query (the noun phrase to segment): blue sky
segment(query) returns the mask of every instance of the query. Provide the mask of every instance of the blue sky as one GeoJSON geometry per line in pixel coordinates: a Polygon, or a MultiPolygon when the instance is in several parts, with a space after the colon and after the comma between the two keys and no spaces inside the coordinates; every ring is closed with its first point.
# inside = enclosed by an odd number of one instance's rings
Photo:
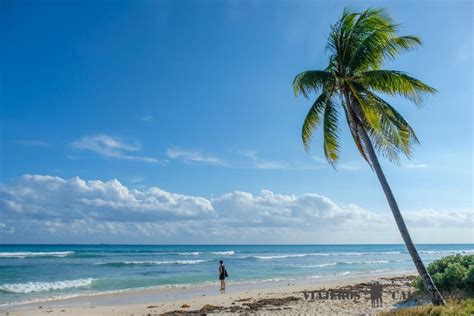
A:
{"type": "Polygon", "coordinates": [[[336,172],[323,159],[320,134],[316,136],[309,154],[304,151],[300,137],[301,124],[311,101],[294,97],[290,83],[296,74],[307,69],[323,69],[327,61],[325,46],[330,24],[336,21],[346,4],[359,11],[372,6],[385,8],[402,25],[400,34],[415,34],[423,38],[424,46],[386,65],[388,69],[404,70],[440,90],[419,108],[401,99],[389,99],[414,126],[421,141],[412,160],[402,159],[399,167],[383,161],[385,171],[417,242],[473,242],[473,112],[473,4],[469,1],[362,1],[80,1],[70,2],[36,1],[2,1],[0,11],[2,47],[0,98],[0,237],[5,242],[119,242],[186,243],[190,242],[277,243],[401,242],[376,177],[360,157],[341,119],[343,153],[336,172]],[[381,231],[362,224],[371,219],[381,231]],[[317,216],[304,217],[313,209],[317,216]],[[312,224],[302,229],[301,222],[312,224]],[[295,219],[294,226],[284,224],[295,219]]]}

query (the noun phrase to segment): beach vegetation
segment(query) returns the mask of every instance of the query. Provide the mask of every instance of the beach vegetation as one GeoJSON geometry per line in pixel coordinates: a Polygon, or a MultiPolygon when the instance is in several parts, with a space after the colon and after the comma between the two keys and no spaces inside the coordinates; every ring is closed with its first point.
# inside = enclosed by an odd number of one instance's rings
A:
{"type": "MultiPolygon", "coordinates": [[[[450,292],[459,291],[464,291],[470,296],[474,295],[474,255],[452,255],[436,260],[429,264],[427,268],[435,284],[440,291],[450,292]]],[[[425,290],[424,285],[419,276],[413,282],[414,287],[421,291],[425,290]]]]}

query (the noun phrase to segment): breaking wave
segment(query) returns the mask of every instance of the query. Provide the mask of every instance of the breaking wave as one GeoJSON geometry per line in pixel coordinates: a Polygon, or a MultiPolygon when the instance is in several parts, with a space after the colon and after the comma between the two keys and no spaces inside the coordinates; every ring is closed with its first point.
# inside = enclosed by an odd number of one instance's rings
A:
{"type": "Polygon", "coordinates": [[[313,253],[293,254],[283,255],[261,256],[253,256],[253,258],[261,260],[272,260],[276,259],[293,258],[297,257],[318,256],[351,256],[374,255],[390,255],[399,254],[402,252],[395,251],[393,252],[357,252],[335,253],[313,253]]]}
{"type": "Polygon", "coordinates": [[[465,250],[454,250],[436,251],[419,251],[420,254],[441,254],[448,253],[455,254],[459,254],[474,253],[474,250],[472,249],[469,249],[465,250]]]}
{"type": "Polygon", "coordinates": [[[217,252],[210,252],[211,254],[218,255],[233,255],[236,253],[233,251],[219,251],[217,252]]]}
{"type": "Polygon", "coordinates": [[[377,260],[369,261],[371,260],[367,261],[346,261],[327,263],[318,264],[302,265],[293,265],[293,266],[301,268],[321,268],[330,266],[343,265],[347,265],[368,264],[383,264],[393,262],[400,262],[404,260],[377,260]]]}
{"type": "Polygon", "coordinates": [[[69,255],[74,254],[74,251],[64,251],[62,252],[0,252],[0,258],[18,258],[37,257],[65,257],[69,255]]]}
{"type": "Polygon", "coordinates": [[[114,262],[104,263],[100,262],[95,264],[97,265],[112,266],[118,267],[127,266],[142,266],[163,265],[188,265],[197,264],[209,261],[211,260],[170,260],[166,261],[132,261],[114,262]]]}
{"type": "Polygon", "coordinates": [[[6,284],[0,285],[0,291],[12,293],[21,293],[23,294],[35,292],[40,292],[57,290],[61,290],[71,288],[76,288],[81,287],[90,286],[95,279],[90,278],[85,279],[67,280],[62,281],[48,282],[32,282],[22,283],[6,284]]]}

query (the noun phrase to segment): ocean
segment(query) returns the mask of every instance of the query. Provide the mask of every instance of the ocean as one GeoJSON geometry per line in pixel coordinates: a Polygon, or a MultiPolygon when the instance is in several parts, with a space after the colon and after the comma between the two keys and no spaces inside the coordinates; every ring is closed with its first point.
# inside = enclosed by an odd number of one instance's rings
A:
{"type": "MultiPolygon", "coordinates": [[[[229,274],[229,287],[233,283],[247,283],[335,278],[353,275],[414,270],[414,266],[406,250],[404,245],[6,245],[5,245],[0,245],[0,307],[60,298],[154,287],[198,286],[218,283],[218,262],[223,259],[229,274]]],[[[474,244],[425,244],[416,246],[426,264],[438,258],[453,254],[474,254],[474,244]]]]}

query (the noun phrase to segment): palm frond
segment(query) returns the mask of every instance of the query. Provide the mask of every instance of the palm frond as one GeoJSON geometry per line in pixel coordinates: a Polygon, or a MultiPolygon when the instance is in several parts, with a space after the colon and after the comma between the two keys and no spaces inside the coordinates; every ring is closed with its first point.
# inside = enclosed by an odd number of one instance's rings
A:
{"type": "Polygon", "coordinates": [[[338,112],[336,106],[332,102],[328,102],[325,107],[324,116],[323,128],[324,132],[324,144],[323,144],[325,156],[329,163],[334,166],[339,157],[339,143],[338,116],[338,112]]]}
{"type": "Polygon", "coordinates": [[[355,24],[346,45],[352,48],[352,53],[344,59],[346,65],[352,72],[358,69],[365,69],[370,66],[375,67],[380,64],[383,57],[383,49],[395,34],[397,27],[383,9],[369,9],[360,14],[359,18],[355,24]]]}
{"type": "Polygon", "coordinates": [[[351,72],[355,72],[361,69],[365,70],[370,69],[378,68],[382,62],[384,54],[383,47],[387,46],[390,39],[390,33],[380,30],[372,30],[356,47],[355,45],[355,50],[351,57],[350,61],[348,61],[348,68],[351,72]]]}
{"type": "Polygon", "coordinates": [[[396,58],[400,53],[410,51],[414,49],[422,44],[421,39],[415,36],[402,36],[398,37],[394,37],[389,40],[386,46],[382,48],[384,56],[392,60],[396,58]]]}
{"type": "Polygon", "coordinates": [[[302,129],[302,140],[306,151],[309,151],[311,141],[314,133],[321,123],[322,118],[326,105],[330,100],[331,96],[324,91],[316,100],[310,109],[305,118],[302,129]]]}
{"type": "Polygon", "coordinates": [[[386,130],[392,130],[396,141],[395,143],[398,149],[408,157],[411,157],[411,149],[414,144],[419,144],[419,141],[414,130],[411,126],[398,111],[386,101],[367,90],[367,97],[377,110],[381,119],[382,123],[386,130]]]}
{"type": "Polygon", "coordinates": [[[359,13],[350,14],[346,9],[339,22],[334,25],[331,32],[328,46],[333,54],[338,56],[340,69],[344,68],[347,70],[356,51],[360,49],[358,56],[366,56],[362,54],[369,49],[375,47],[373,42],[385,44],[378,46],[383,47],[393,35],[397,27],[383,9],[369,9],[359,13]],[[388,36],[382,43],[380,40],[375,41],[375,37],[381,36],[388,36]],[[362,48],[360,43],[365,43],[362,48]],[[371,33],[377,31],[375,35],[371,33]]]}
{"type": "Polygon", "coordinates": [[[324,86],[335,82],[333,74],[327,71],[315,70],[310,71],[306,71],[299,74],[294,78],[293,83],[293,87],[295,96],[302,93],[307,99],[310,92],[316,92],[324,86]]]}
{"type": "Polygon", "coordinates": [[[366,89],[361,85],[353,84],[351,88],[352,95],[356,98],[358,106],[362,109],[364,117],[364,126],[378,151],[392,162],[398,163],[399,159],[398,155],[402,153],[409,157],[411,156],[412,145],[418,142],[415,132],[408,122],[388,103],[381,98],[366,89]]]}
{"type": "MultiPolygon", "coordinates": [[[[362,127],[359,119],[355,113],[353,107],[347,103],[348,99],[346,102],[343,102],[343,107],[345,114],[346,119],[349,129],[357,148],[359,152],[366,162],[372,167],[367,150],[366,149],[363,141],[361,135],[361,129],[362,127]]],[[[346,97],[349,98],[348,94],[346,97]]]]}
{"type": "Polygon", "coordinates": [[[392,95],[400,95],[412,101],[416,104],[420,104],[426,94],[435,93],[436,89],[405,73],[400,71],[388,70],[375,70],[371,71],[367,71],[361,74],[360,79],[360,83],[371,90],[386,93],[392,95]]]}
{"type": "Polygon", "coordinates": [[[397,137],[396,133],[383,117],[381,117],[377,108],[364,92],[363,87],[352,84],[351,83],[349,86],[351,90],[351,95],[355,100],[355,105],[361,108],[363,115],[362,125],[368,134],[374,145],[376,150],[393,163],[398,163],[399,159],[398,154],[399,151],[397,137]]]}

